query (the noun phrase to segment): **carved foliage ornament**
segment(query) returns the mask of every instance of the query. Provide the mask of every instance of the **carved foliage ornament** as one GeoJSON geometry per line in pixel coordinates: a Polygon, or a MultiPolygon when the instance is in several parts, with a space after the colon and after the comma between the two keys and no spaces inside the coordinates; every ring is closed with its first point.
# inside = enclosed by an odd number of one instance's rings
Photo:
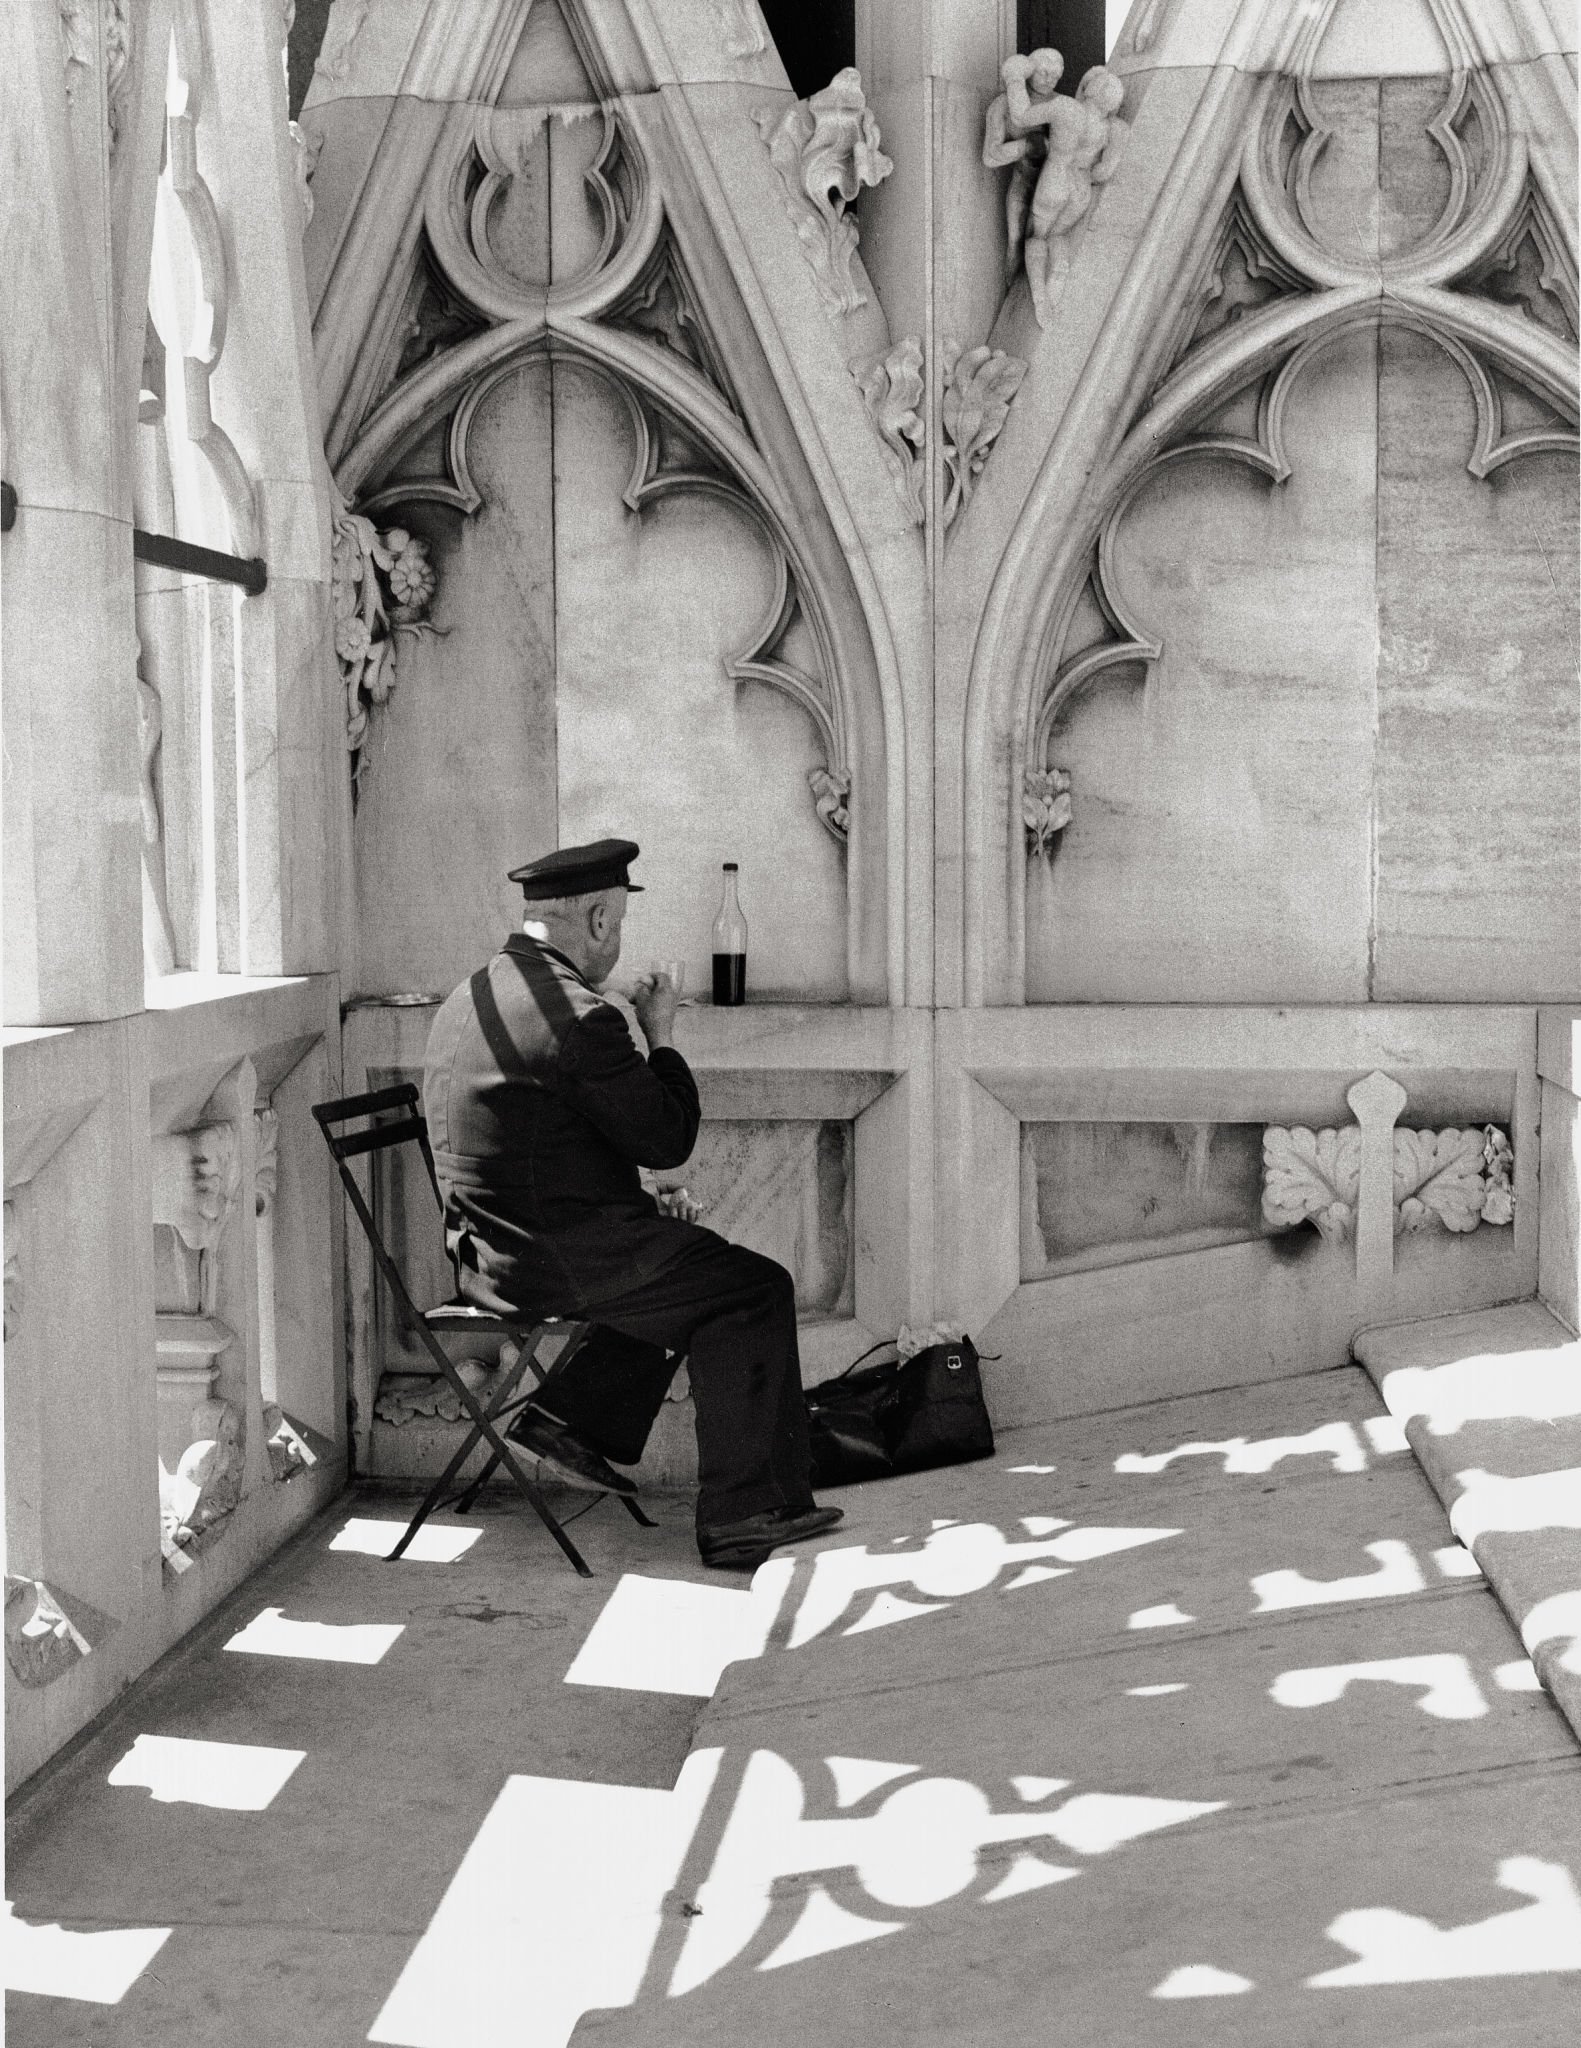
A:
{"type": "Polygon", "coordinates": [[[1071,776],[1066,772],[1056,767],[1042,770],[1029,770],[1023,779],[1023,817],[1029,853],[1035,856],[1053,855],[1059,835],[1072,821],[1071,776]]]}
{"type": "Polygon", "coordinates": [[[947,527],[969,501],[993,445],[1006,422],[1010,405],[1028,369],[1025,361],[984,345],[964,351],[959,341],[950,340],[943,345],[943,397],[941,415],[943,434],[943,458],[950,485],[942,513],[947,527]]]}
{"type": "Polygon", "coordinates": [[[426,620],[438,587],[426,542],[397,526],[380,531],[371,520],[350,510],[332,482],[332,594],[335,648],[345,699],[347,748],[355,753],[364,743],[371,706],[386,702],[397,681],[396,649],[399,636],[439,631],[426,620]]]}
{"type": "Polygon", "coordinates": [[[923,490],[925,474],[922,452],[925,439],[923,361],[921,337],[908,335],[885,351],[853,366],[851,371],[878,434],[896,492],[912,523],[920,525],[924,522],[923,490]]]}
{"type": "MultiPolygon", "coordinates": [[[[1455,1233],[1468,1233],[1484,1223],[1500,1227],[1513,1222],[1513,1150],[1507,1135],[1494,1125],[1436,1131],[1397,1129],[1393,1132],[1393,1188],[1396,1235],[1441,1226],[1455,1233]]],[[[1328,1242],[1345,1242],[1353,1235],[1360,1182],[1362,1135],[1358,1125],[1315,1131],[1305,1127],[1269,1127],[1264,1134],[1263,1220],[1271,1229],[1286,1230],[1310,1220],[1328,1242]]]]}
{"type": "Polygon", "coordinates": [[[858,225],[846,212],[863,186],[878,186],[893,170],[892,160],[882,151],[878,123],[866,104],[858,70],[847,66],[822,90],[784,110],[764,106],[753,110],[753,118],[786,189],[786,208],[825,304],[833,313],[852,313],[867,302],[867,295],[856,282],[852,267],[859,241],[858,225]]]}

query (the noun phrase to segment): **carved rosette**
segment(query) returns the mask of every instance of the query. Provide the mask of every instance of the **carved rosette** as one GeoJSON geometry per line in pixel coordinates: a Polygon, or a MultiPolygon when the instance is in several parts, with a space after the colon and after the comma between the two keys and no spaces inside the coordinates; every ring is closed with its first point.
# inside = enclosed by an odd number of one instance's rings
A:
{"type": "Polygon", "coordinates": [[[901,503],[913,524],[922,525],[925,516],[923,499],[925,423],[921,409],[924,401],[923,346],[920,337],[912,335],[850,369],[881,442],[884,458],[901,503]]]}
{"type": "Polygon", "coordinates": [[[984,345],[965,351],[957,340],[943,344],[943,396],[941,414],[944,465],[950,481],[943,512],[946,528],[969,501],[993,446],[1007,420],[1010,405],[1028,369],[1023,360],[984,345]]]}
{"type": "Polygon", "coordinates": [[[1027,770],[1023,785],[1023,821],[1026,831],[1028,852],[1032,857],[1052,856],[1060,835],[1072,821],[1071,777],[1066,771],[1053,767],[1042,770],[1027,770]]]}
{"type": "Polygon", "coordinates": [[[351,511],[332,483],[332,593],[335,649],[346,703],[346,745],[354,755],[363,747],[371,709],[386,702],[397,681],[397,642],[401,635],[437,631],[426,618],[438,589],[426,542],[397,526],[381,531],[372,520],[351,511]]]}
{"type": "Polygon", "coordinates": [[[754,108],[752,116],[785,187],[787,209],[825,305],[836,314],[853,313],[867,302],[867,294],[857,285],[852,268],[859,242],[857,222],[846,212],[864,186],[878,186],[893,170],[892,160],[882,151],[878,121],[867,107],[858,70],[848,66],[820,91],[782,111],[773,107],[754,108]]]}
{"type": "MultiPolygon", "coordinates": [[[[1507,1227],[1514,1219],[1513,1150],[1507,1134],[1492,1124],[1480,1127],[1433,1130],[1396,1129],[1392,1135],[1394,1230],[1396,1235],[1440,1227],[1464,1235],[1484,1224],[1507,1227]]],[[[1328,1242],[1345,1242],[1354,1234],[1361,1170],[1362,1138],[1357,1125],[1315,1131],[1305,1127],[1267,1127],[1264,1136],[1263,1220],[1271,1229],[1282,1232],[1310,1220],[1328,1242]]]]}

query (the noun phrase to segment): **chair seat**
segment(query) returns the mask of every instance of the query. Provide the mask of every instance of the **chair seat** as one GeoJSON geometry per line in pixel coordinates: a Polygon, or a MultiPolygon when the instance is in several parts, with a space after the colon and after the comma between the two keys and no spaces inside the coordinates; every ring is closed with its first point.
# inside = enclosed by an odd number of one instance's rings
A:
{"type": "Polygon", "coordinates": [[[554,1316],[524,1313],[514,1316],[503,1316],[468,1303],[456,1301],[445,1303],[423,1311],[423,1321],[432,1330],[450,1333],[472,1332],[489,1333],[528,1329],[544,1329],[556,1326],[564,1319],[554,1316]]]}

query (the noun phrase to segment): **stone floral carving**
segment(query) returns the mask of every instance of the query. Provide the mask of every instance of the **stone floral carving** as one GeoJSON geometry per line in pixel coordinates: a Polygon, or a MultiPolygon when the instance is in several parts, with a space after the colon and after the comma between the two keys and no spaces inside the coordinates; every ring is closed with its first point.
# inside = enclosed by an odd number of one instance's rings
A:
{"type": "Polygon", "coordinates": [[[240,1500],[245,1468],[244,1422],[240,1410],[228,1400],[212,1399],[196,1404],[192,1418],[194,1439],[180,1458],[177,1478],[196,1490],[191,1504],[183,1515],[183,1524],[194,1532],[210,1527],[234,1510],[240,1500]]]}
{"type": "Polygon", "coordinates": [[[261,1412],[272,1479],[283,1483],[318,1462],[315,1453],[278,1404],[266,1402],[261,1412]]]}
{"type": "Polygon", "coordinates": [[[1447,1129],[1440,1131],[1397,1131],[1394,1135],[1394,1188],[1397,1234],[1431,1228],[1435,1222],[1456,1233],[1469,1233],[1482,1223],[1507,1224],[1513,1220],[1512,1149],[1504,1132],[1491,1125],[1476,1129],[1447,1129]]]}
{"type": "Polygon", "coordinates": [[[849,829],[849,804],[852,782],[849,772],[835,772],[824,765],[809,771],[808,782],[814,796],[818,817],[830,834],[843,842],[847,841],[849,829]]]}
{"type": "Polygon", "coordinates": [[[386,702],[397,681],[396,648],[400,635],[438,631],[425,618],[436,595],[437,581],[426,542],[398,526],[380,531],[369,518],[351,511],[337,490],[332,490],[332,591],[335,649],[345,693],[347,748],[354,753],[363,747],[371,709],[386,702]]]}
{"type": "Polygon", "coordinates": [[[313,218],[315,207],[312,183],[324,142],[324,133],[318,129],[306,129],[296,120],[287,124],[293,152],[293,172],[302,214],[302,226],[304,231],[313,218]]]}
{"type": "Polygon", "coordinates": [[[94,0],[59,0],[58,13],[63,43],[67,99],[73,99],[81,73],[93,68],[97,58],[97,7],[94,0]]]}
{"type": "MultiPolygon", "coordinates": [[[[446,1422],[461,1422],[468,1413],[456,1392],[438,1373],[385,1373],[381,1380],[374,1411],[377,1417],[398,1427],[421,1417],[446,1422]]],[[[486,1401],[487,1391],[498,1369],[482,1359],[468,1357],[457,1361],[457,1374],[473,1394],[486,1401]]],[[[508,1363],[502,1354],[501,1366],[508,1370],[508,1363]]]]}
{"type": "Polygon", "coordinates": [[[1091,207],[1096,189],[1113,176],[1128,126],[1117,113],[1124,97],[1124,82],[1106,66],[1094,66],[1084,75],[1074,97],[1056,92],[1065,64],[1059,51],[1046,48],[1007,59],[1000,69],[1005,90],[991,102],[986,116],[983,161],[988,168],[1011,168],[1006,204],[1007,262],[1012,275],[1018,264],[1024,268],[1039,326],[1048,326],[1054,289],[1070,268],[1073,234],[1091,207]]]}
{"type": "MultiPolygon", "coordinates": [[[[1490,1124],[1479,1128],[1432,1130],[1396,1129],[1392,1135],[1394,1226],[1396,1235],[1442,1226],[1463,1235],[1483,1224],[1506,1226],[1513,1220],[1513,1151],[1506,1133],[1490,1124]]],[[[1328,1242],[1344,1242],[1353,1234],[1360,1179],[1362,1133],[1357,1125],[1315,1131],[1302,1127],[1269,1127],[1264,1134],[1263,1220],[1273,1229],[1285,1230],[1310,1219],[1328,1242]]]]}
{"type": "Polygon", "coordinates": [[[1051,855],[1057,843],[1057,837],[1072,821],[1071,777],[1057,766],[1041,770],[1027,770],[1023,786],[1023,821],[1026,829],[1029,854],[1036,856],[1051,855]]]}
{"type": "Polygon", "coordinates": [[[725,50],[731,55],[743,58],[761,54],[767,46],[763,20],[754,0],[714,0],[715,11],[719,19],[725,50]]]}
{"type": "Polygon", "coordinates": [[[6,1342],[11,1339],[20,1325],[24,1299],[24,1293],[17,1242],[17,1213],[15,1202],[6,1199],[3,1206],[4,1251],[3,1300],[3,1335],[6,1342]]]}
{"type": "Polygon", "coordinates": [[[33,1688],[47,1685],[90,1653],[92,1645],[42,1580],[7,1573],[5,1580],[5,1649],[8,1668],[20,1683],[33,1688]]]}
{"type": "Polygon", "coordinates": [[[1265,1223],[1275,1230],[1288,1230],[1310,1219],[1327,1242],[1344,1242],[1353,1235],[1360,1175],[1361,1133],[1359,1126],[1315,1131],[1305,1127],[1268,1127],[1263,1140],[1264,1184],[1261,1209],[1265,1223]]]}
{"type": "Polygon", "coordinates": [[[884,458],[901,502],[915,525],[924,522],[923,487],[925,473],[922,452],[925,436],[924,418],[923,347],[920,337],[913,334],[850,369],[882,443],[884,458]]]}
{"type": "Polygon", "coordinates": [[[272,1208],[277,1190],[279,1118],[274,1109],[264,1108],[254,1112],[255,1150],[255,1174],[254,1179],[255,1213],[262,1218],[272,1208]]]}
{"type": "Polygon", "coordinates": [[[894,167],[882,150],[878,123],[866,104],[858,70],[848,66],[820,91],[782,111],[772,106],[753,109],[753,118],[786,188],[786,207],[825,304],[836,313],[852,313],[868,301],[851,272],[859,241],[857,223],[846,212],[863,186],[878,186],[894,167]]]}
{"type": "Polygon", "coordinates": [[[947,527],[970,499],[994,443],[1005,424],[1010,405],[1027,371],[1025,361],[985,345],[964,351],[960,343],[952,340],[943,345],[943,396],[941,412],[944,444],[943,457],[950,484],[942,514],[947,527]]]}

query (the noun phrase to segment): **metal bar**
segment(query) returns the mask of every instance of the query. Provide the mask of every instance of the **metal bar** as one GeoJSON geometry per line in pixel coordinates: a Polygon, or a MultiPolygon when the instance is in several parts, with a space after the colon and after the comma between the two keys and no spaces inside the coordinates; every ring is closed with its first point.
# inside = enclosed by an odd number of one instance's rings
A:
{"type": "Polygon", "coordinates": [[[8,532],[13,528],[16,522],[18,503],[16,491],[9,482],[0,481],[0,532],[8,532]]]}
{"type": "Polygon", "coordinates": [[[267,565],[261,558],[245,558],[207,548],[171,537],[133,528],[133,552],[136,559],[180,572],[240,585],[248,595],[259,596],[267,587],[267,565]]]}

